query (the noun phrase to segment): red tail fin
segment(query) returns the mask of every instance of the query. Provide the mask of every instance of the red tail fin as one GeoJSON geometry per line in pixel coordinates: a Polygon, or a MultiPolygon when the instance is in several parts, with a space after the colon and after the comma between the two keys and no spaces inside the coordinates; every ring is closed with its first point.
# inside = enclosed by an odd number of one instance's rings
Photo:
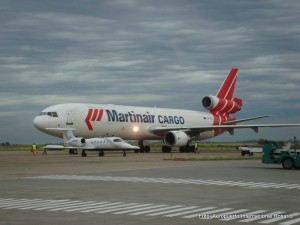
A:
{"type": "Polygon", "coordinates": [[[223,83],[219,90],[217,94],[217,97],[221,99],[232,100],[233,98],[234,91],[235,87],[238,69],[236,68],[231,68],[231,69],[223,83]]]}

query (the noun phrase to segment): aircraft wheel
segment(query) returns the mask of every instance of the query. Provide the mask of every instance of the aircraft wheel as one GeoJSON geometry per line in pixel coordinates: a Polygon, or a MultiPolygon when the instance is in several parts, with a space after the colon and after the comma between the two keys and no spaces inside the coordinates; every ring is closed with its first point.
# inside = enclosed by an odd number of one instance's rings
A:
{"type": "Polygon", "coordinates": [[[163,146],[162,147],[162,152],[165,153],[170,153],[172,151],[172,147],[171,146],[167,146],[165,145],[163,146]]]}
{"type": "Polygon", "coordinates": [[[77,154],[77,149],[69,149],[69,153],[70,155],[77,154]]]}
{"type": "Polygon", "coordinates": [[[83,149],[81,156],[82,154],[82,157],[86,157],[87,155],[87,154],[83,149]]]}
{"type": "Polygon", "coordinates": [[[104,152],[102,151],[99,152],[99,157],[103,157],[104,156],[104,152]]]}
{"type": "Polygon", "coordinates": [[[293,169],[295,165],[293,159],[289,158],[286,158],[282,160],[282,165],[284,169],[293,169]]]}
{"type": "Polygon", "coordinates": [[[179,147],[179,152],[182,153],[186,152],[186,149],[185,148],[187,147],[183,146],[181,147],[179,147]]]}
{"type": "Polygon", "coordinates": [[[145,153],[150,153],[150,146],[145,146],[144,149],[145,153]]]}
{"type": "Polygon", "coordinates": [[[139,149],[135,149],[134,152],[135,153],[139,153],[141,151],[139,149]]]}
{"type": "Polygon", "coordinates": [[[126,157],[126,152],[124,150],[123,155],[123,157],[126,157]]]}

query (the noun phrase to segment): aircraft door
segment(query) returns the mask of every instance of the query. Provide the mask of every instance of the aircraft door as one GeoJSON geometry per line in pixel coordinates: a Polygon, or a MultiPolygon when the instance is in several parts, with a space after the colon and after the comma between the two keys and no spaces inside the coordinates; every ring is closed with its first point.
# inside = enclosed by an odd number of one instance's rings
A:
{"type": "Polygon", "coordinates": [[[73,119],[71,111],[67,111],[66,114],[66,125],[68,126],[69,125],[73,125],[73,119]]]}

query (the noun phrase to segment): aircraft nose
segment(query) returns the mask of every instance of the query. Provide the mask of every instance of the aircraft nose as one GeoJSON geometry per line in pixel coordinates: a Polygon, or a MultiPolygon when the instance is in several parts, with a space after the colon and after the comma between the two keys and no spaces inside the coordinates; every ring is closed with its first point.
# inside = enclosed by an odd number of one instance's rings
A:
{"type": "Polygon", "coordinates": [[[36,116],[33,120],[33,124],[38,130],[42,130],[43,128],[41,118],[38,116],[36,116]]]}

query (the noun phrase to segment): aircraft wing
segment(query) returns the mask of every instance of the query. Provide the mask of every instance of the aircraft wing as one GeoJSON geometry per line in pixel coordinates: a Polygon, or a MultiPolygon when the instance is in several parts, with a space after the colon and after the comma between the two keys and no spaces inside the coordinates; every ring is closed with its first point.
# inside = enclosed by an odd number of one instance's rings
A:
{"type": "Polygon", "coordinates": [[[233,134],[235,128],[236,129],[242,129],[249,128],[255,131],[256,132],[258,132],[258,128],[263,128],[268,127],[272,128],[279,127],[289,127],[300,126],[300,124],[261,124],[255,125],[249,124],[251,125],[215,125],[207,126],[187,127],[153,127],[153,126],[149,128],[149,131],[154,133],[157,134],[166,133],[164,132],[172,131],[176,130],[176,131],[180,130],[186,132],[195,132],[199,133],[207,131],[210,131],[218,129],[227,131],[231,134],[233,134]]]}
{"type": "Polygon", "coordinates": [[[74,149],[74,148],[78,149],[82,149],[91,150],[96,148],[90,147],[73,147],[61,145],[47,145],[43,147],[44,149],[51,150],[59,150],[70,149],[74,149]]]}
{"type": "Polygon", "coordinates": [[[270,117],[270,115],[265,115],[261,116],[253,117],[241,119],[225,122],[223,123],[226,125],[232,125],[243,122],[254,120],[263,118],[270,117]]]}
{"type": "Polygon", "coordinates": [[[94,147],[77,147],[73,146],[75,147],[66,146],[65,149],[79,149],[92,150],[97,149],[94,147]]]}

